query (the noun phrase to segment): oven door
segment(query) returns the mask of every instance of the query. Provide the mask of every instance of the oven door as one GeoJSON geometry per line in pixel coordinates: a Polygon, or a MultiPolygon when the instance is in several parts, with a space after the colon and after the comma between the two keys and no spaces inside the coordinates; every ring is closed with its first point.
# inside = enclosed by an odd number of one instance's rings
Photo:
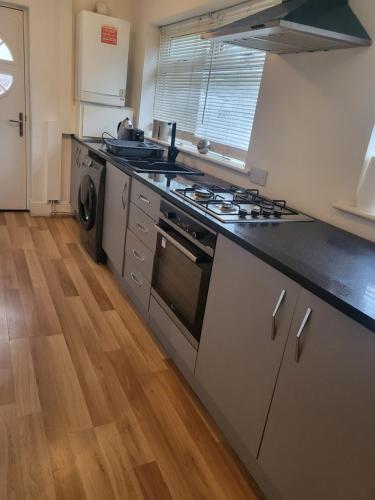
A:
{"type": "Polygon", "coordinates": [[[157,244],[154,265],[152,285],[154,290],[170,311],[186,329],[188,334],[194,337],[192,344],[197,348],[200,338],[212,266],[212,258],[161,220],[156,227],[158,232],[157,244]]]}

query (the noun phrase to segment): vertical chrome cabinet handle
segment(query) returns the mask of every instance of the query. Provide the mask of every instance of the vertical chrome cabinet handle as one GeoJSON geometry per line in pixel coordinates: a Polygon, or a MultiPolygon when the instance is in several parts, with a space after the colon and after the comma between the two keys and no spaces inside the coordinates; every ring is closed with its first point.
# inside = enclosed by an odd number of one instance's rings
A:
{"type": "Polygon", "coordinates": [[[150,204],[150,200],[148,198],[141,194],[138,194],[139,199],[144,202],[148,204],[150,204]]]}
{"type": "Polygon", "coordinates": [[[124,199],[124,195],[127,188],[127,182],[125,182],[124,187],[123,189],[121,199],[122,197],[122,204],[124,211],[126,208],[126,203],[124,199]]]}
{"type": "Polygon", "coordinates": [[[132,251],[132,253],[135,259],[141,263],[142,263],[146,260],[143,257],[142,258],[134,248],[132,251]]]}
{"type": "Polygon", "coordinates": [[[130,273],[130,275],[132,279],[137,285],[137,286],[142,287],[143,285],[143,283],[137,279],[137,277],[133,274],[135,273],[130,273]]]}
{"type": "Polygon", "coordinates": [[[295,356],[295,362],[298,363],[300,358],[301,352],[301,348],[300,341],[301,339],[306,326],[311,316],[312,310],[311,308],[308,308],[299,329],[296,337],[295,356]]]}
{"type": "Polygon", "coordinates": [[[272,324],[271,337],[273,341],[276,337],[277,329],[277,316],[281,306],[285,298],[286,294],[286,290],[284,288],[281,293],[279,298],[272,315],[272,324]]]}

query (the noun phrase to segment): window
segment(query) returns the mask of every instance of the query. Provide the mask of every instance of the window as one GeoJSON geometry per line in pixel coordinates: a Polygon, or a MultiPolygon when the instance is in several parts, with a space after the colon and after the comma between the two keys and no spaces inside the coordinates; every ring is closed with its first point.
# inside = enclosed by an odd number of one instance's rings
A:
{"type": "Polygon", "coordinates": [[[13,83],[13,77],[12,75],[0,73],[0,96],[1,96],[10,90],[11,87],[13,83]]]}
{"type": "Polygon", "coordinates": [[[14,60],[10,50],[3,40],[0,37],[0,61],[11,62],[14,60]]]}
{"type": "Polygon", "coordinates": [[[202,32],[279,3],[281,0],[257,0],[230,9],[161,28],[161,39],[154,105],[154,119],[177,122],[178,136],[195,145],[202,137],[211,141],[213,151],[222,155],[244,161],[247,153],[251,136],[265,59],[265,53],[252,49],[201,39],[202,32]]]}
{"type": "MultiPolygon", "coordinates": [[[[0,63],[6,63],[5,65],[8,71],[9,66],[8,63],[13,63],[14,59],[12,54],[6,43],[0,38],[0,63]]],[[[10,90],[13,84],[13,76],[7,73],[3,73],[0,68],[0,97],[2,96],[10,90]]]]}

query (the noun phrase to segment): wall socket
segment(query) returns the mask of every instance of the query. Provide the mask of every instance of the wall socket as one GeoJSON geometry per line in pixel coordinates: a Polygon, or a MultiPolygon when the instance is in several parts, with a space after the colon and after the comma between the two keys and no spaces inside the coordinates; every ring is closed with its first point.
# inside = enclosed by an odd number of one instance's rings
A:
{"type": "Polygon", "coordinates": [[[269,171],[253,167],[250,172],[250,181],[255,184],[262,186],[266,186],[267,182],[268,174],[268,172],[269,171]]]}

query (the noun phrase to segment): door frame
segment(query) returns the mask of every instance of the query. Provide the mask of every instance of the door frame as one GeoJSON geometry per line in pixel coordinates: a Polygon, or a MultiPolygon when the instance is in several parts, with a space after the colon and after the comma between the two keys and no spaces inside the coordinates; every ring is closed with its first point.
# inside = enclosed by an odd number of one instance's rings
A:
{"type": "Polygon", "coordinates": [[[23,35],[24,57],[25,92],[25,118],[24,127],[26,150],[26,210],[30,211],[31,207],[31,157],[32,159],[31,150],[31,131],[32,127],[31,122],[31,104],[30,81],[30,59],[29,46],[30,48],[29,39],[29,9],[23,6],[10,4],[0,0],[0,7],[3,7],[23,12],[23,35]]]}

